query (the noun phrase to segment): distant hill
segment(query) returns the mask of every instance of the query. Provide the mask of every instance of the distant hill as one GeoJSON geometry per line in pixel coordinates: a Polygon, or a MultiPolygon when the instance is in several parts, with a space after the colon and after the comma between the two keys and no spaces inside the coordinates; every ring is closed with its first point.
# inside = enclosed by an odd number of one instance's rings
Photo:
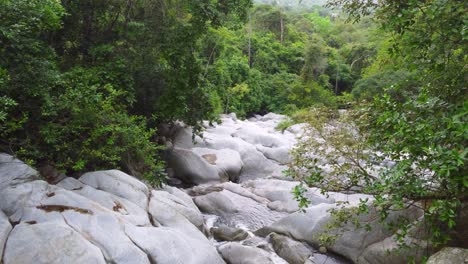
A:
{"type": "Polygon", "coordinates": [[[277,0],[254,0],[254,3],[261,4],[274,4],[283,6],[296,7],[300,7],[300,6],[304,7],[308,7],[312,6],[317,5],[321,6],[326,4],[327,0],[277,0]]]}

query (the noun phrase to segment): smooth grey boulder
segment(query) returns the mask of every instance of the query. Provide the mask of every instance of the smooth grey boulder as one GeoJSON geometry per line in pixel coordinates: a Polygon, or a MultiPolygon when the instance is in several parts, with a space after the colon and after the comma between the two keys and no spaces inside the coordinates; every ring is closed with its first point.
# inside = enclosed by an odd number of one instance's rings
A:
{"type": "Polygon", "coordinates": [[[220,133],[213,131],[213,133],[205,133],[204,140],[207,148],[218,149],[231,149],[237,151],[240,155],[243,163],[243,167],[239,178],[241,182],[251,179],[264,178],[276,171],[279,165],[268,159],[253,145],[243,140],[243,139],[220,133]]]}
{"type": "Polygon", "coordinates": [[[21,221],[25,223],[38,222],[36,223],[50,222],[66,224],[93,244],[100,248],[107,262],[116,263],[150,263],[146,254],[133,244],[124,232],[124,226],[128,223],[123,217],[93,201],[76,193],[59,188],[52,193],[47,194],[44,199],[31,207],[25,208],[21,221]]]}
{"type": "MultiPolygon", "coordinates": [[[[263,197],[269,200],[268,207],[273,210],[291,213],[295,212],[299,210],[298,202],[294,198],[292,191],[295,186],[299,185],[299,182],[293,181],[287,181],[275,179],[258,179],[256,180],[248,181],[243,183],[242,186],[259,196],[263,197]]],[[[304,195],[308,198],[312,205],[323,203],[332,203],[335,201],[320,194],[320,192],[309,187],[304,195]]]]}
{"type": "Polygon", "coordinates": [[[427,264],[464,264],[468,263],[468,249],[452,247],[446,247],[441,250],[433,255],[428,259],[427,264]]]}
{"type": "Polygon", "coordinates": [[[6,215],[0,210],[0,263],[1,261],[1,256],[3,256],[3,252],[5,244],[7,240],[9,234],[12,229],[12,227],[6,215]]]}
{"type": "Polygon", "coordinates": [[[12,186],[26,182],[34,180],[38,178],[38,172],[26,164],[10,155],[4,153],[0,153],[0,189],[10,186],[12,186]]]}
{"type": "Polygon", "coordinates": [[[29,224],[25,223],[15,226],[8,239],[6,246],[3,260],[5,264],[27,263],[48,264],[77,263],[102,264],[106,263],[100,249],[88,241],[70,227],[65,225],[51,222],[52,223],[45,223],[29,224]]]}
{"type": "Polygon", "coordinates": [[[288,146],[272,148],[259,145],[257,145],[257,150],[258,150],[267,158],[275,161],[282,165],[286,165],[290,163],[291,161],[291,157],[289,154],[290,147],[288,146]]]}
{"type": "Polygon", "coordinates": [[[105,171],[101,171],[89,172],[82,175],[79,179],[79,181],[96,189],[102,190],[113,194],[126,199],[134,203],[142,208],[142,209],[147,210],[148,202],[148,198],[149,192],[148,188],[145,184],[133,177],[125,173],[118,170],[109,170],[105,171]]]}
{"type": "Polygon", "coordinates": [[[126,233],[138,247],[145,251],[152,263],[165,264],[200,264],[211,263],[215,264],[220,263],[225,263],[216,251],[216,250],[206,238],[202,239],[190,235],[182,231],[170,228],[164,227],[153,228],[149,227],[136,227],[128,224],[125,229],[126,233]]]}
{"type": "Polygon", "coordinates": [[[240,225],[243,227],[253,230],[269,225],[287,215],[284,213],[273,211],[267,208],[266,204],[257,201],[249,197],[248,197],[225,189],[219,192],[212,192],[202,196],[195,197],[194,200],[197,205],[203,212],[220,216],[222,222],[229,226],[236,226],[240,225]]]}
{"type": "Polygon", "coordinates": [[[182,200],[173,195],[163,191],[158,191],[152,190],[149,208],[149,212],[154,224],[159,226],[170,227],[180,230],[196,238],[205,239],[205,237],[202,232],[204,225],[204,220],[200,211],[184,204],[182,200]]]}
{"type": "Polygon", "coordinates": [[[290,142],[289,142],[283,137],[281,137],[279,133],[268,133],[267,129],[262,129],[262,127],[254,123],[246,124],[240,128],[234,133],[232,135],[233,137],[237,137],[242,139],[247,142],[253,145],[260,145],[264,147],[275,148],[287,146],[290,146],[290,142]]]}
{"type": "Polygon", "coordinates": [[[221,225],[221,226],[211,228],[211,232],[214,238],[219,241],[240,241],[245,239],[248,237],[248,233],[244,230],[239,228],[231,227],[225,225],[221,225]]]}
{"type": "Polygon", "coordinates": [[[394,235],[371,245],[366,248],[359,257],[358,263],[367,264],[384,264],[403,263],[407,262],[409,256],[413,257],[416,263],[421,263],[424,256],[430,252],[432,252],[432,248],[428,245],[427,241],[407,237],[404,242],[408,245],[417,245],[416,247],[408,248],[403,248],[399,247],[396,236],[394,235]]]}
{"type": "Polygon", "coordinates": [[[281,235],[274,233],[270,235],[270,240],[272,244],[274,251],[281,257],[291,264],[303,264],[309,257],[313,255],[312,250],[303,244],[292,239],[286,236],[281,235]]]}
{"type": "MultiPolygon", "coordinates": [[[[274,232],[286,235],[300,241],[306,241],[307,243],[316,247],[321,246],[318,237],[324,230],[324,226],[332,219],[328,210],[336,206],[333,204],[322,203],[306,209],[305,213],[301,212],[297,212],[287,216],[271,225],[255,232],[256,234],[264,236],[270,233],[274,232]]],[[[391,232],[384,228],[382,224],[378,222],[375,216],[376,212],[371,209],[369,214],[360,216],[360,221],[365,222],[369,222],[371,227],[371,231],[367,231],[362,228],[357,230],[352,224],[346,227],[348,230],[343,231],[334,244],[327,249],[346,257],[354,262],[358,262],[359,258],[368,246],[381,241],[388,237],[392,236],[391,232]]],[[[396,212],[389,215],[386,221],[395,221],[398,217],[403,216],[408,217],[409,221],[415,220],[421,215],[420,211],[414,208],[411,208],[403,212],[396,212]]]]}
{"type": "Polygon", "coordinates": [[[201,211],[212,214],[219,215],[227,215],[237,213],[239,212],[239,209],[235,202],[231,199],[224,193],[228,191],[224,190],[220,192],[212,192],[202,196],[198,196],[194,198],[195,204],[199,207],[201,211]]]}
{"type": "Polygon", "coordinates": [[[228,181],[226,180],[234,181],[238,181],[243,165],[239,152],[233,150],[227,149],[223,149],[217,150],[205,148],[193,148],[192,151],[203,158],[210,164],[216,166],[221,181],[228,181]]]}
{"type": "Polygon", "coordinates": [[[178,188],[167,185],[162,186],[162,190],[176,197],[182,201],[183,205],[193,209],[197,211],[199,211],[198,207],[197,207],[193,201],[192,197],[186,193],[183,189],[178,189],[178,188]]]}
{"type": "Polygon", "coordinates": [[[178,122],[180,123],[176,123],[176,129],[175,127],[176,132],[174,133],[173,140],[174,147],[186,149],[189,149],[195,147],[203,147],[204,145],[203,139],[200,136],[196,135],[193,138],[193,131],[191,127],[188,127],[182,123],[178,122]]]}
{"type": "Polygon", "coordinates": [[[224,260],[229,264],[273,264],[273,261],[265,250],[259,248],[247,246],[244,246],[237,243],[232,242],[221,245],[218,249],[224,260]]]}
{"type": "Polygon", "coordinates": [[[189,149],[173,148],[169,154],[168,162],[168,166],[174,170],[174,175],[178,178],[187,183],[193,184],[214,183],[221,181],[216,166],[211,164],[206,160],[189,149]]]}
{"type": "Polygon", "coordinates": [[[151,225],[150,220],[149,222],[148,212],[139,206],[130,201],[126,199],[104,191],[98,190],[94,188],[84,184],[76,179],[68,177],[59,182],[57,185],[58,186],[71,191],[89,199],[97,203],[115,213],[121,216],[132,224],[140,226],[147,226],[151,225]]]}
{"type": "Polygon", "coordinates": [[[24,211],[30,208],[35,208],[35,206],[40,205],[43,200],[47,199],[47,194],[53,193],[60,188],[50,185],[44,181],[36,180],[38,181],[33,181],[8,187],[0,190],[0,197],[3,197],[0,200],[0,208],[8,217],[11,222],[20,222],[23,217],[24,211]]]}

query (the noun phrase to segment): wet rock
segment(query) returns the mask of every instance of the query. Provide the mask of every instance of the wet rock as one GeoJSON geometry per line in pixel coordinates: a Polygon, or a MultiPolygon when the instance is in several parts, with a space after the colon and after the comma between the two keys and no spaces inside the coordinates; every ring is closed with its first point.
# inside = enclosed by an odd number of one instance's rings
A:
{"type": "Polygon", "coordinates": [[[135,178],[129,175],[118,170],[108,170],[106,171],[102,171],[90,172],[86,173],[79,178],[79,181],[94,188],[108,192],[120,197],[124,198],[134,203],[147,211],[149,190],[148,190],[147,186],[135,178]]]}
{"type": "Polygon", "coordinates": [[[220,221],[229,226],[236,226],[240,225],[243,227],[253,230],[257,229],[270,224],[285,216],[286,214],[270,210],[266,205],[255,200],[224,189],[223,191],[210,193],[203,196],[198,196],[193,199],[201,211],[211,214],[214,214],[220,216],[220,221]]]}
{"type": "Polygon", "coordinates": [[[12,231],[6,244],[4,259],[4,264],[17,263],[57,264],[68,263],[89,263],[91,264],[106,263],[100,250],[71,228],[63,224],[51,223],[43,223],[31,224],[25,223],[17,225],[12,231]]]}
{"type": "Polygon", "coordinates": [[[218,184],[219,185],[200,185],[192,187],[188,192],[190,195],[195,197],[197,196],[201,196],[206,195],[213,192],[220,192],[224,190],[224,188],[223,186],[218,184]]]}
{"type": "Polygon", "coordinates": [[[452,247],[446,247],[430,257],[427,262],[427,264],[453,264],[457,263],[460,264],[464,264],[468,263],[468,249],[452,247]]]}
{"type": "Polygon", "coordinates": [[[313,253],[310,248],[299,242],[295,241],[288,237],[274,233],[270,237],[271,242],[276,253],[291,264],[303,264],[313,253]]]}
{"type": "Polygon", "coordinates": [[[219,241],[238,241],[246,239],[248,237],[248,233],[245,230],[237,228],[231,227],[224,225],[220,225],[222,226],[211,228],[211,232],[214,238],[219,241]]]}
{"type": "Polygon", "coordinates": [[[231,242],[221,245],[218,249],[224,260],[229,264],[260,264],[258,263],[267,264],[274,263],[267,252],[261,249],[253,247],[245,246],[235,243],[231,242]]]}

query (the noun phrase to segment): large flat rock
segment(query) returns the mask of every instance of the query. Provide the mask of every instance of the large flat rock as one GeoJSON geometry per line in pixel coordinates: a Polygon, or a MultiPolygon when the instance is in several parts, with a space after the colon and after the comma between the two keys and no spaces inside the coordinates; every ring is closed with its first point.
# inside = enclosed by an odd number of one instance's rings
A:
{"type": "Polygon", "coordinates": [[[79,178],[81,182],[94,188],[105,191],[126,199],[136,204],[142,208],[146,210],[148,205],[148,201],[149,191],[146,185],[140,181],[133,177],[125,173],[118,170],[109,170],[105,171],[100,171],[90,172],[86,173],[79,178]]]}
{"type": "Polygon", "coordinates": [[[99,264],[105,264],[106,262],[99,248],[88,241],[82,236],[67,225],[49,222],[51,223],[44,223],[30,224],[26,223],[15,226],[8,239],[6,246],[3,260],[5,264],[29,263],[46,264],[80,263],[99,264]]]}

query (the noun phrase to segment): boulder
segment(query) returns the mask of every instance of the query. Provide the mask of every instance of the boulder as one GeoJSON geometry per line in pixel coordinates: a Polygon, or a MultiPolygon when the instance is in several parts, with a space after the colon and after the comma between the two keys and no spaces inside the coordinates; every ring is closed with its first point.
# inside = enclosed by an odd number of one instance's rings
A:
{"type": "Polygon", "coordinates": [[[195,203],[203,212],[223,216],[238,213],[239,209],[237,205],[224,193],[228,191],[223,190],[222,192],[212,192],[202,196],[198,196],[193,199],[195,203]]]}
{"type": "Polygon", "coordinates": [[[102,171],[90,172],[86,173],[79,178],[79,181],[96,189],[102,190],[115,195],[126,199],[130,201],[147,211],[149,190],[145,184],[133,177],[129,175],[118,170],[108,170],[106,171],[102,171]]]}
{"type": "Polygon", "coordinates": [[[204,220],[202,215],[199,210],[190,207],[184,204],[182,200],[173,195],[163,191],[152,191],[149,207],[149,212],[154,224],[158,226],[169,227],[182,231],[194,237],[201,239],[206,239],[202,232],[204,225],[204,220]]]}
{"type": "Polygon", "coordinates": [[[33,224],[23,223],[16,226],[11,233],[7,241],[3,260],[5,264],[16,263],[58,264],[67,263],[89,263],[91,264],[106,263],[100,250],[67,225],[54,223],[41,223],[33,224]]]}
{"type": "Polygon", "coordinates": [[[269,225],[285,216],[287,214],[268,209],[266,205],[248,197],[234,193],[225,189],[220,192],[214,192],[201,196],[194,197],[194,200],[197,205],[203,212],[220,216],[220,221],[229,226],[241,226],[253,230],[269,225]]]}
{"type": "MultiPolygon", "coordinates": [[[[300,241],[305,241],[315,247],[321,246],[318,237],[324,230],[324,226],[332,219],[328,210],[334,208],[334,204],[321,203],[317,205],[310,207],[303,212],[297,212],[287,216],[271,225],[256,231],[256,234],[264,236],[272,232],[283,234],[300,241]]],[[[352,224],[346,225],[346,230],[342,232],[334,244],[328,248],[331,251],[346,257],[354,262],[358,262],[359,258],[368,246],[381,241],[393,234],[386,229],[377,221],[376,212],[371,209],[369,214],[359,216],[361,222],[370,222],[371,231],[367,231],[362,228],[357,230],[352,224]]],[[[405,211],[390,214],[386,221],[394,221],[402,216],[408,217],[409,221],[417,219],[421,215],[420,211],[414,208],[411,208],[405,211]]]]}
{"type": "Polygon", "coordinates": [[[231,242],[222,245],[218,249],[223,258],[227,263],[232,264],[260,264],[258,263],[265,264],[274,263],[267,252],[262,249],[248,246],[244,246],[240,244],[231,242]]]}
{"type": "Polygon", "coordinates": [[[175,129],[176,131],[173,137],[174,148],[175,147],[185,149],[190,149],[196,146],[199,147],[203,147],[204,145],[203,139],[200,136],[196,135],[193,138],[193,131],[191,127],[188,127],[181,123],[177,123],[175,129]]]}
{"type": "MultiPolygon", "coordinates": [[[[128,224],[125,229],[126,234],[130,237],[133,242],[147,254],[151,261],[151,263],[166,264],[180,263],[187,264],[200,264],[211,263],[215,264],[224,262],[215,249],[206,238],[201,239],[198,237],[194,237],[182,231],[170,228],[164,227],[153,228],[149,227],[136,227],[128,224]]],[[[131,263],[138,263],[137,260],[131,263]]]]}
{"type": "Polygon", "coordinates": [[[210,164],[207,160],[193,152],[192,150],[179,148],[174,148],[170,151],[168,162],[168,166],[174,170],[174,175],[178,178],[187,183],[192,184],[214,183],[222,181],[219,176],[217,166],[210,164]]]}
{"type": "Polygon", "coordinates": [[[303,264],[309,257],[313,255],[312,250],[303,244],[299,242],[295,241],[288,237],[274,233],[270,235],[270,240],[272,244],[273,248],[277,254],[291,264],[303,264]]]}
{"type": "Polygon", "coordinates": [[[358,263],[367,264],[384,264],[403,263],[407,262],[409,256],[413,257],[416,263],[422,263],[422,260],[425,255],[432,251],[431,247],[430,247],[426,241],[406,237],[406,245],[417,245],[410,248],[401,248],[398,243],[395,235],[373,244],[367,247],[358,258],[358,263]]]}
{"type": "Polygon", "coordinates": [[[112,263],[149,263],[148,257],[128,238],[124,232],[124,226],[129,223],[118,214],[76,193],[59,188],[53,191],[53,195],[46,195],[44,199],[31,207],[23,209],[22,223],[38,223],[49,222],[57,224],[60,223],[65,224],[80,234],[88,241],[100,248],[106,261],[112,263]]]}
{"type": "Polygon", "coordinates": [[[275,133],[269,133],[257,125],[253,123],[254,124],[245,125],[238,129],[232,136],[240,138],[245,141],[253,145],[260,145],[264,147],[275,148],[279,147],[290,146],[290,142],[289,142],[282,137],[275,133]]]}
{"type": "Polygon", "coordinates": [[[225,181],[229,180],[234,182],[238,181],[243,165],[239,152],[233,150],[227,149],[223,149],[217,150],[205,148],[193,148],[192,151],[204,159],[210,164],[215,166],[218,172],[219,177],[221,181],[225,181]]]}
{"type": "Polygon", "coordinates": [[[245,239],[248,237],[248,233],[244,230],[239,228],[230,227],[225,225],[222,225],[218,227],[214,227],[210,230],[214,238],[219,241],[240,241],[245,239]]]}
{"type": "Polygon", "coordinates": [[[185,206],[192,208],[195,210],[199,211],[198,207],[197,207],[193,201],[192,197],[186,193],[183,189],[181,189],[167,185],[162,186],[162,190],[176,197],[182,201],[185,206]]]}
{"type": "Polygon", "coordinates": [[[290,163],[291,162],[291,158],[289,154],[290,147],[286,146],[282,147],[278,147],[274,148],[261,146],[262,145],[257,145],[256,148],[267,158],[275,161],[282,165],[286,165],[290,163]]]}
{"type": "Polygon", "coordinates": [[[29,208],[35,208],[35,206],[40,205],[43,200],[47,199],[47,194],[53,193],[60,188],[50,185],[44,181],[36,180],[38,181],[33,181],[8,187],[0,190],[0,197],[3,197],[0,200],[0,208],[7,216],[11,222],[16,223],[20,222],[23,217],[24,212],[29,208]]]}
{"type": "MultiPolygon", "coordinates": [[[[263,197],[269,200],[268,207],[273,210],[284,212],[292,213],[299,210],[298,203],[294,198],[293,192],[293,188],[299,184],[299,182],[288,181],[273,179],[259,179],[245,182],[241,185],[253,193],[261,197],[263,197]]],[[[319,191],[309,187],[304,195],[310,200],[312,206],[313,205],[324,203],[332,203],[333,200],[321,195],[319,191]]]]}
{"type": "Polygon", "coordinates": [[[243,166],[240,177],[241,182],[251,179],[264,178],[272,174],[279,166],[279,165],[268,159],[253,145],[243,140],[243,139],[224,134],[212,133],[208,133],[204,135],[204,140],[207,148],[216,149],[230,149],[236,151],[240,154],[243,164],[243,166]]]}
{"type": "Polygon", "coordinates": [[[468,263],[468,249],[452,247],[446,247],[430,257],[427,262],[427,264],[464,264],[468,263]]]}
{"type": "Polygon", "coordinates": [[[34,180],[38,178],[38,172],[26,164],[10,155],[4,153],[0,153],[0,190],[6,187],[11,186],[17,185],[22,183],[34,180]]]}
{"type": "Polygon", "coordinates": [[[5,244],[7,240],[9,234],[12,228],[12,227],[6,215],[0,210],[0,259],[1,261],[1,256],[3,256],[3,252],[5,244]]]}
{"type": "MultiPolygon", "coordinates": [[[[115,213],[119,215],[131,223],[135,225],[142,226],[147,226],[151,225],[148,217],[148,213],[144,209],[130,201],[124,198],[115,195],[111,193],[105,192],[94,188],[84,184],[76,179],[68,177],[63,180],[56,185],[58,186],[76,193],[93,201],[97,203],[115,213]]],[[[52,193],[48,194],[52,196],[52,193]]]]}

